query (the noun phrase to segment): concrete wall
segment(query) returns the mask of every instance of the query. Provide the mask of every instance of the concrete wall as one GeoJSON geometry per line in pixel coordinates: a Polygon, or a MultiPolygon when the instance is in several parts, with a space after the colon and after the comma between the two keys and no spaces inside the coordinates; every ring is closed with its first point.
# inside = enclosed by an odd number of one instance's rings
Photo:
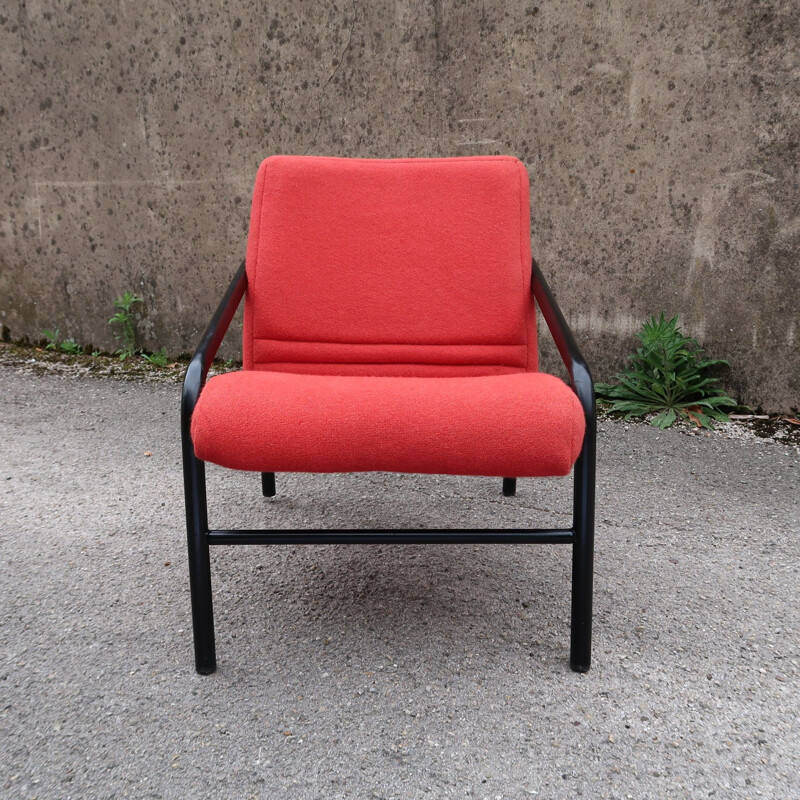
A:
{"type": "Polygon", "coordinates": [[[798,257],[800,253],[798,182],[800,19],[795,0],[692,2],[688,0],[497,0],[493,2],[254,2],[196,3],[27,0],[3,5],[0,20],[0,145],[4,153],[0,194],[0,320],[14,337],[38,337],[43,328],[59,326],[64,334],[108,349],[115,346],[108,321],[114,296],[128,288],[146,297],[140,328],[144,345],[183,352],[191,348],[243,253],[251,187],[259,160],[272,152],[384,157],[513,153],[527,164],[532,180],[534,249],[600,378],[618,368],[642,319],[661,310],[682,315],[687,328],[715,355],[727,357],[734,366],[727,386],[746,401],[776,410],[800,404],[798,257]]]}

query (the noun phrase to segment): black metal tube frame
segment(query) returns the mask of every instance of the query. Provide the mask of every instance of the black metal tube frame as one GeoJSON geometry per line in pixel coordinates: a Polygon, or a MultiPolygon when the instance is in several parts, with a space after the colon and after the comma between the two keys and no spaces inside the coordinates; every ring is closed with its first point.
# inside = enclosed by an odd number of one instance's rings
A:
{"type": "MultiPolygon", "coordinates": [[[[571,386],[581,404],[586,422],[586,430],[580,455],[574,467],[573,523],[570,529],[516,529],[324,530],[208,530],[205,464],[195,456],[190,430],[192,414],[206,380],[208,371],[246,289],[245,261],[241,264],[189,364],[183,386],[181,409],[181,426],[190,582],[196,669],[200,674],[210,674],[216,667],[209,545],[233,544],[462,543],[563,543],[573,545],[570,662],[572,670],[586,672],[591,663],[596,437],[596,421],[594,391],[591,375],[571,332],[537,264],[533,259],[531,289],[569,374],[571,386]]],[[[262,473],[262,492],[266,497],[275,494],[274,473],[262,473]]],[[[516,488],[515,478],[503,478],[503,492],[510,497],[516,488]]]]}

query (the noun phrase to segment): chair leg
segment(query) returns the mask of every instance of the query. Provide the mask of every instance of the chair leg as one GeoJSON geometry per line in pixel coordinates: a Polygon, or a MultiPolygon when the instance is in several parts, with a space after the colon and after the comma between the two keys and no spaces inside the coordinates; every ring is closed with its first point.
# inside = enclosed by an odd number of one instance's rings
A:
{"type": "Polygon", "coordinates": [[[502,484],[502,490],[503,496],[508,497],[515,496],[516,492],[516,487],[517,479],[515,478],[504,477],[502,484]]]}
{"type": "Polygon", "coordinates": [[[574,467],[574,489],[573,528],[575,535],[573,547],[572,577],[570,667],[577,672],[589,671],[591,661],[593,578],[595,483],[595,421],[588,421],[582,452],[574,467]]]}
{"type": "Polygon", "coordinates": [[[276,495],[275,472],[261,472],[262,494],[265,497],[273,497],[276,495]]]}
{"type": "Polygon", "coordinates": [[[196,670],[201,674],[210,674],[216,670],[212,591],[209,547],[207,538],[208,528],[205,471],[205,464],[195,456],[191,441],[184,439],[184,475],[191,601],[196,670]]]}

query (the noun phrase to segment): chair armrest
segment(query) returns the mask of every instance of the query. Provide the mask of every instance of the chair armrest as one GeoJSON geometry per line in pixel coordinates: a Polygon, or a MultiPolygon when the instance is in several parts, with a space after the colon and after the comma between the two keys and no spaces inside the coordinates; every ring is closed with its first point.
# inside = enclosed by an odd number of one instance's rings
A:
{"type": "Polygon", "coordinates": [[[191,360],[184,379],[181,404],[182,423],[187,431],[193,411],[206,380],[207,374],[234,315],[245,292],[247,283],[244,260],[243,260],[218,308],[205,332],[195,353],[191,360]]]}
{"type": "Polygon", "coordinates": [[[595,398],[594,387],[590,371],[579,349],[571,331],[542,274],[536,261],[532,258],[532,274],[531,285],[533,293],[563,361],[569,373],[571,386],[581,403],[587,421],[595,418],[595,398]]]}

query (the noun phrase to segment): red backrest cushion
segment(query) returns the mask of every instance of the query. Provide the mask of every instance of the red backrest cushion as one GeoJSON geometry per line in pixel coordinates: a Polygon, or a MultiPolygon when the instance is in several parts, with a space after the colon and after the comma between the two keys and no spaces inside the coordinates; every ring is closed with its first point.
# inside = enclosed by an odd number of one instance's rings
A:
{"type": "Polygon", "coordinates": [[[343,374],[406,375],[461,375],[536,370],[535,315],[530,294],[529,186],[526,168],[513,157],[380,160],[274,156],[262,162],[255,185],[248,243],[244,338],[244,368],[343,374]]]}

